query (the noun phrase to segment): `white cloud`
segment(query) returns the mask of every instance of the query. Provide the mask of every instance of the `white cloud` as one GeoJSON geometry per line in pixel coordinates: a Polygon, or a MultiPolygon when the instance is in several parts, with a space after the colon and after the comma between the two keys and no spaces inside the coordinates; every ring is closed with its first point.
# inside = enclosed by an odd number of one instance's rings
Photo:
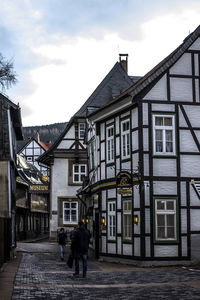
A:
{"type": "MultiPolygon", "coordinates": [[[[156,65],[180,44],[187,35],[199,25],[200,15],[200,4],[193,0],[189,4],[184,1],[171,1],[165,12],[161,2],[159,2],[159,10],[154,9],[156,1],[152,1],[152,8],[143,12],[141,4],[140,10],[137,10],[139,5],[132,6],[136,10],[126,12],[126,5],[122,13],[122,20],[116,7],[115,14],[116,18],[113,24],[106,14],[102,16],[107,18],[105,23],[101,22],[98,11],[83,28],[77,28],[75,22],[70,25],[76,29],[70,34],[65,22],[60,31],[58,24],[50,24],[53,30],[49,32],[48,21],[48,10],[40,7],[36,0],[34,8],[32,0],[25,0],[20,2],[12,0],[4,1],[0,0],[2,25],[9,29],[13,37],[16,66],[19,77],[19,84],[8,92],[14,99],[19,98],[24,125],[36,125],[57,122],[67,122],[87,99],[101,81],[110,70],[118,59],[118,53],[129,53],[129,75],[143,75],[156,65]],[[96,15],[98,18],[98,22],[94,20],[96,15]]],[[[83,15],[83,20],[87,22],[87,15],[83,15]]],[[[62,24],[63,13],[60,19],[62,24]]],[[[79,10],[78,15],[82,14],[79,10]]]]}

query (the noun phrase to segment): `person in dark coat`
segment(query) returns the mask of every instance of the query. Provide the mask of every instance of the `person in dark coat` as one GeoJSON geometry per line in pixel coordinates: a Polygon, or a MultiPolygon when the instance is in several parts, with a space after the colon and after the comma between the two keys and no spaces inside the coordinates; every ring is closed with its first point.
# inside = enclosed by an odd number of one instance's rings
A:
{"type": "Polygon", "coordinates": [[[87,269],[87,262],[88,252],[90,237],[90,233],[85,227],[83,223],[84,222],[79,222],[79,227],[75,230],[73,235],[72,237],[72,241],[71,248],[72,254],[75,260],[75,271],[74,276],[78,276],[79,274],[79,261],[80,257],[82,257],[83,263],[83,277],[86,277],[87,269]]]}
{"type": "Polygon", "coordinates": [[[64,256],[66,241],[66,235],[64,231],[64,228],[61,228],[59,233],[58,236],[58,242],[60,250],[60,256],[62,261],[64,261],[64,256]]]}

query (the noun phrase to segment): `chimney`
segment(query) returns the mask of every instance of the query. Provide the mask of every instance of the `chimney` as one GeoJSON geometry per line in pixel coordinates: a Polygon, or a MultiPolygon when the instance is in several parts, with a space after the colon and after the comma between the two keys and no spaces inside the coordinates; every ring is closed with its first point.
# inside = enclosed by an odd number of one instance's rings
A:
{"type": "Polygon", "coordinates": [[[35,135],[35,138],[38,143],[40,143],[40,138],[38,130],[35,135]]]}
{"type": "Polygon", "coordinates": [[[128,54],[119,54],[119,61],[122,67],[125,71],[127,74],[128,72],[128,54]]]}

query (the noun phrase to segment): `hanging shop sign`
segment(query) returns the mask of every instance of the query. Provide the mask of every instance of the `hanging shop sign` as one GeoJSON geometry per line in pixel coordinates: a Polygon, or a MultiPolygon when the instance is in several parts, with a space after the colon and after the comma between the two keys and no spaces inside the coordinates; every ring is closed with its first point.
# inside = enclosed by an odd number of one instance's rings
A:
{"type": "Polygon", "coordinates": [[[47,185],[30,185],[29,188],[30,191],[38,191],[36,192],[41,191],[48,191],[49,190],[49,186],[47,185]]]}
{"type": "Polygon", "coordinates": [[[132,186],[132,176],[129,172],[125,171],[121,171],[123,172],[119,172],[116,178],[116,183],[117,187],[128,187],[132,186]]]}
{"type": "Polygon", "coordinates": [[[131,188],[127,189],[129,188],[121,188],[119,189],[118,190],[118,194],[125,195],[132,195],[132,189],[131,188]]]}

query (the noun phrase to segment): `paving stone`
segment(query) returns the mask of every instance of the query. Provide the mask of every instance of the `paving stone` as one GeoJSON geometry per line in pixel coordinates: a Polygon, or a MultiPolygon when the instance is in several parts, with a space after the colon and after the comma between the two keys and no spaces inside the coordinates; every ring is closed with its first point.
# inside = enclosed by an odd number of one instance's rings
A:
{"type": "Polygon", "coordinates": [[[190,269],[190,268],[173,267],[165,268],[129,268],[125,269],[115,267],[110,269],[101,267],[100,263],[89,259],[88,266],[87,278],[82,278],[81,273],[79,278],[73,278],[73,270],[68,267],[65,262],[61,262],[59,256],[59,252],[49,253],[45,251],[38,253],[29,251],[24,253],[16,276],[15,281],[12,299],[80,299],[112,299],[181,299],[200,299],[200,270],[197,268],[190,269]]]}

